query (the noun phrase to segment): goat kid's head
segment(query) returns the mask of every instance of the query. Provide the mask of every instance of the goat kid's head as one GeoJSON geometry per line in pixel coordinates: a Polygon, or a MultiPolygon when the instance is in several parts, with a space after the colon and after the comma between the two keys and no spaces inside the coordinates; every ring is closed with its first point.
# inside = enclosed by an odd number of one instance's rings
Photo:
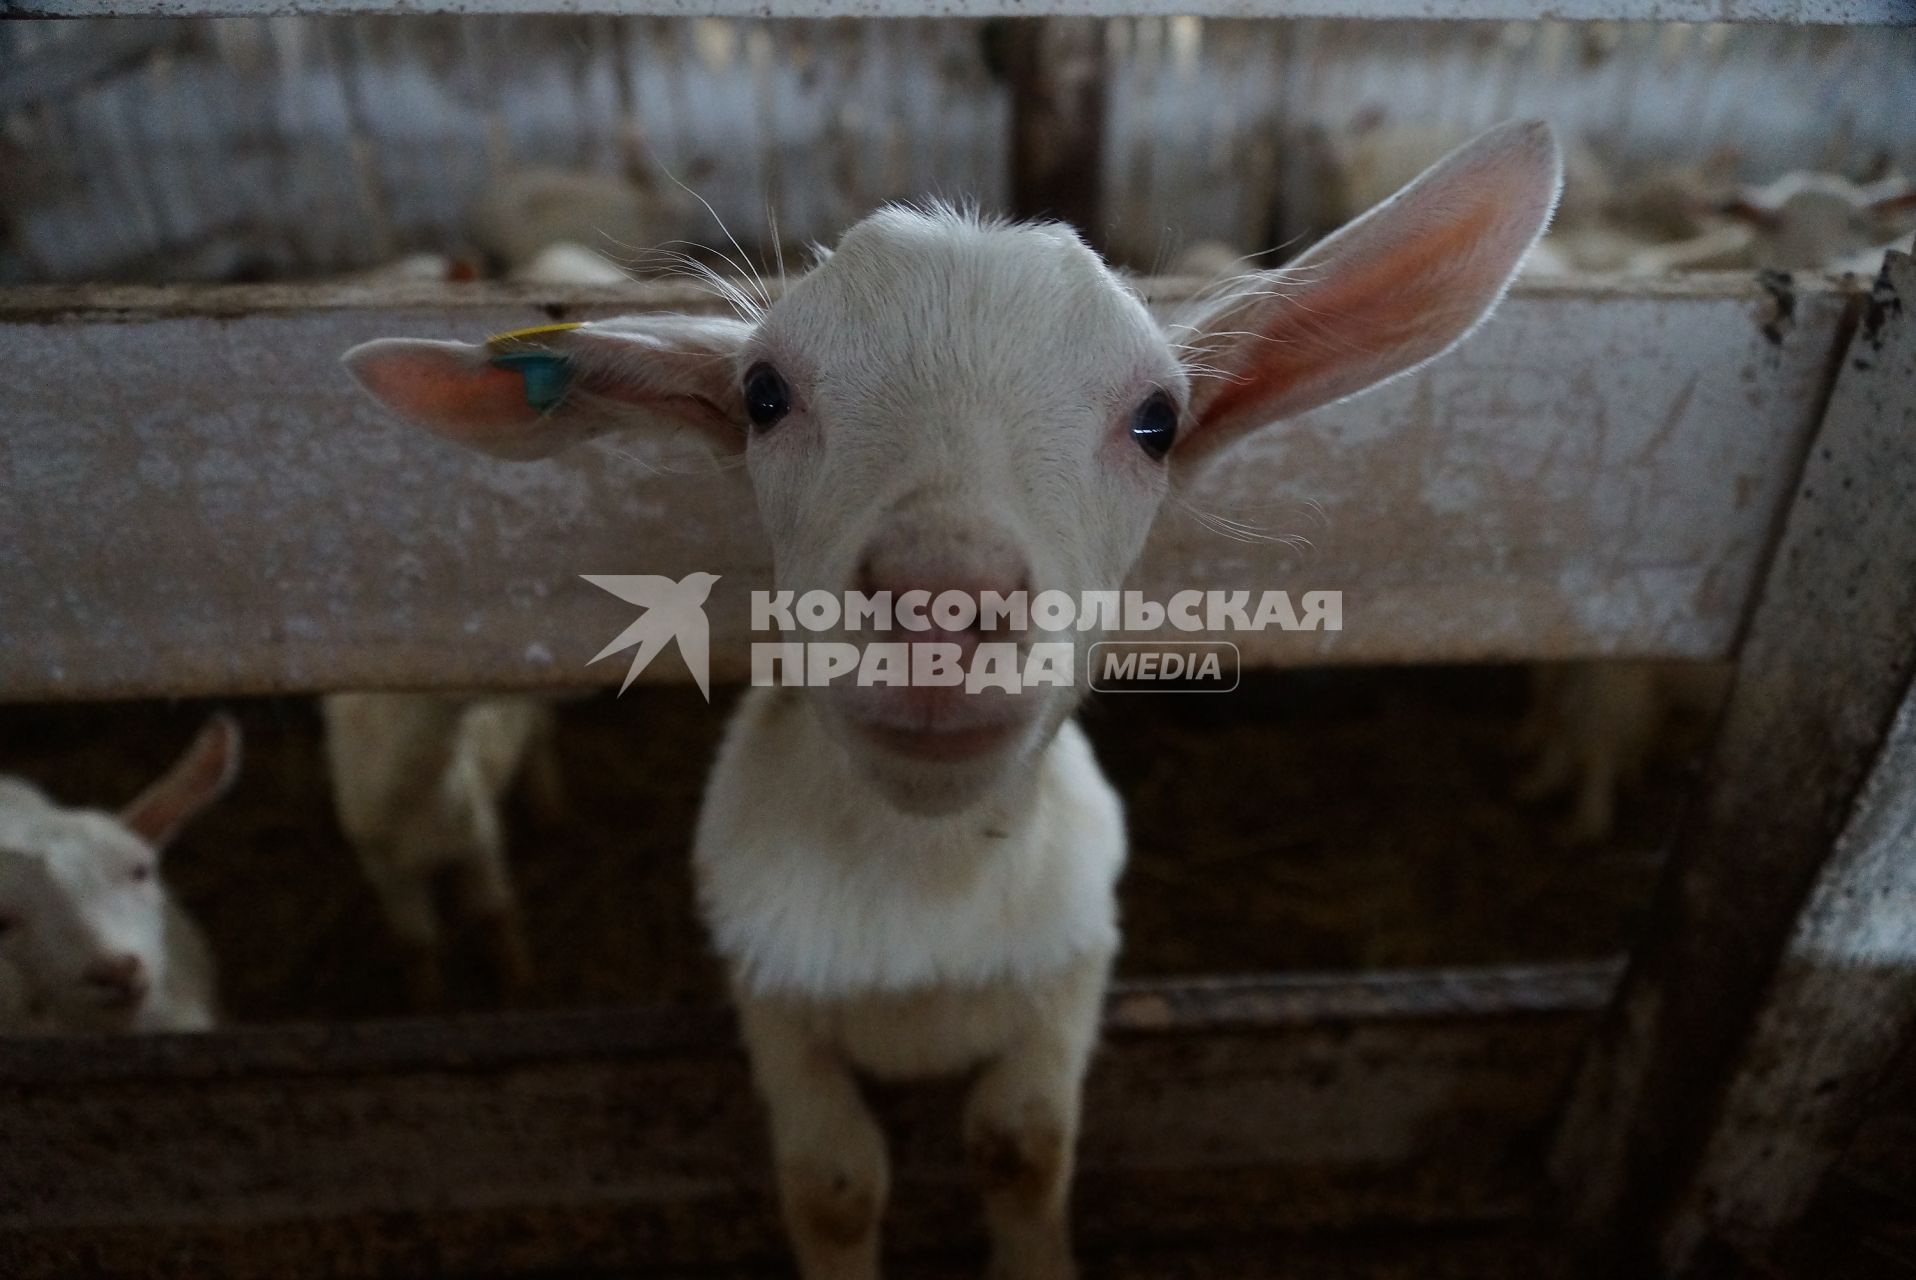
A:
{"type": "MultiPolygon", "coordinates": [[[[1507,125],[1481,136],[1283,270],[1239,277],[1186,321],[1161,326],[1132,289],[1064,226],[1003,224],[943,211],[884,208],[855,225],[828,256],[752,320],[637,315],[538,337],[538,350],[563,361],[566,388],[549,405],[489,346],[397,338],[367,343],[345,356],[353,375],[381,402],[432,432],[500,457],[535,459],[609,431],[696,432],[722,453],[743,453],[782,591],[1001,592],[1116,591],[1134,563],[1166,492],[1252,430],[1361,391],[1439,356],[1487,316],[1548,219],[1561,182],[1558,149],[1544,124],[1507,125]]],[[[895,802],[919,812],[960,808],[1045,741],[1075,705],[1077,690],[1049,685],[1012,694],[944,687],[841,687],[821,688],[823,721],[895,802]]],[[[894,636],[808,634],[798,638],[957,643],[966,654],[982,638],[977,627],[894,636]]],[[[1081,653],[1097,634],[1071,634],[1081,653]]]]}
{"type": "Polygon", "coordinates": [[[160,855],[186,823],[228,790],[237,772],[240,747],[238,726],[226,716],[216,717],[168,772],[118,814],[58,807],[24,784],[0,780],[0,956],[21,976],[30,1006],[62,1029],[123,1030],[136,1025],[151,996],[167,981],[166,896],[159,870],[160,855]]]}

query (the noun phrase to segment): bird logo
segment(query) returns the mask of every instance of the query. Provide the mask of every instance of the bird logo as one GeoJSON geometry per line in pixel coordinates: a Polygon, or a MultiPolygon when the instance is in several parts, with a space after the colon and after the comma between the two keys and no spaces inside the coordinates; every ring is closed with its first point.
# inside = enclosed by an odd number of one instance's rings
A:
{"type": "Polygon", "coordinates": [[[710,702],[709,677],[709,628],[703,606],[719,575],[696,571],[677,581],[661,575],[582,575],[583,579],[631,604],[639,606],[646,611],[589,661],[588,666],[631,646],[638,646],[619,693],[625,692],[651,660],[671,641],[676,641],[683,660],[706,700],[710,702]]]}

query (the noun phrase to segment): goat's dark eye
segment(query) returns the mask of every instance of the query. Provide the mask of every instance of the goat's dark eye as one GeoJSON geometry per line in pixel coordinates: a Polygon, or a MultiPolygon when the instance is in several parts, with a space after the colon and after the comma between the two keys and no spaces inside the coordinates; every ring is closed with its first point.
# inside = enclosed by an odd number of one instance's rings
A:
{"type": "Polygon", "coordinates": [[[774,426],[790,412],[790,391],[782,376],[769,364],[760,362],[747,371],[743,386],[743,391],[748,418],[755,429],[764,430],[774,426]]]}
{"type": "Polygon", "coordinates": [[[129,873],[130,879],[137,883],[149,881],[152,877],[154,872],[153,864],[144,863],[133,866],[129,873]]]}
{"type": "Polygon", "coordinates": [[[1175,440],[1178,420],[1178,409],[1168,393],[1158,388],[1134,411],[1130,429],[1133,438],[1153,460],[1161,460],[1167,455],[1175,440]]]}

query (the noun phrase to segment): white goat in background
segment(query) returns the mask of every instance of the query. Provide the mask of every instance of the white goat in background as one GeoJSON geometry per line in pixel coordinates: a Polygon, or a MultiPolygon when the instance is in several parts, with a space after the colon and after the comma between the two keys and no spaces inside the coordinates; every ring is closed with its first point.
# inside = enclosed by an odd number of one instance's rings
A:
{"type": "Polygon", "coordinates": [[[200,930],[169,893],[159,872],[160,855],[188,822],[227,791],[238,773],[241,746],[238,726],[228,717],[216,716],[172,769],[118,814],[60,807],[24,781],[0,777],[0,1033],[191,1031],[212,1027],[218,1019],[215,963],[200,930]]]}
{"type": "Polygon", "coordinates": [[[421,694],[344,693],[325,696],[321,704],[334,809],[397,939],[405,949],[410,999],[419,1007],[431,1007],[442,999],[444,928],[435,890],[442,876],[452,877],[462,911],[480,926],[498,978],[508,993],[519,991],[530,979],[530,961],[508,861],[503,806],[514,782],[524,774],[536,804],[549,815],[561,806],[553,708],[529,697],[476,698],[421,694]]]}

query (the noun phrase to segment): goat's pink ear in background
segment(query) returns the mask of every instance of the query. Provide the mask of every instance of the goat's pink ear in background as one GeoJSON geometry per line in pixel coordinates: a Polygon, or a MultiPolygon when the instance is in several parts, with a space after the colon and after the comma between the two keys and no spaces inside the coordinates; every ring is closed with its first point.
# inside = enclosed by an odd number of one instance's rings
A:
{"type": "Polygon", "coordinates": [[[353,348],[342,359],[348,371],[373,398],[400,416],[441,437],[491,455],[516,460],[543,458],[594,436],[622,429],[695,430],[724,452],[743,447],[743,408],[732,359],[752,330],[744,322],[713,317],[646,316],[570,328],[555,326],[474,344],[418,339],[378,339],[353,348]]]}
{"type": "Polygon", "coordinates": [[[180,759],[163,776],[120,812],[120,822],[156,849],[164,849],[188,822],[226,793],[237,777],[241,758],[241,734],[237,722],[223,712],[212,717],[180,759]]]}
{"type": "Polygon", "coordinates": [[[1173,452],[1174,464],[1187,471],[1259,426],[1331,403],[1413,369],[1447,351],[1489,314],[1548,222],[1562,184],[1560,152],[1547,124],[1531,122],[1501,126],[1476,138],[1431,167],[1401,191],[1335,233],[1281,270],[1243,277],[1192,322],[1172,328],[1194,375],[1189,427],[1173,452]]]}
{"type": "Polygon", "coordinates": [[[1905,218],[1916,214],[1916,192],[1906,192],[1884,197],[1875,200],[1867,206],[1868,212],[1873,216],[1880,218],[1905,218]]]}

